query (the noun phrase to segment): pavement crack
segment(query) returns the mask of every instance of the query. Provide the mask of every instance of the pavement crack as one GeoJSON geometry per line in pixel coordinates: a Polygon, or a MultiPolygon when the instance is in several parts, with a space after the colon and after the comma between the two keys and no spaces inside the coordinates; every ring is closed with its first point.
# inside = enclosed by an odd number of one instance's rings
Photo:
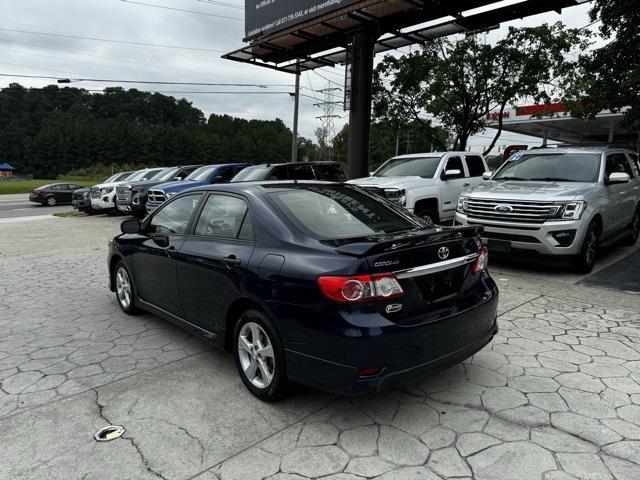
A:
{"type": "Polygon", "coordinates": [[[181,431],[191,439],[197,442],[200,448],[201,452],[200,459],[201,457],[201,465],[205,464],[204,463],[204,457],[206,449],[200,438],[190,433],[187,429],[182,426],[161,418],[152,418],[148,417],[146,418],[142,418],[142,420],[148,419],[149,420],[158,420],[175,428],[181,431]]]}
{"type": "Polygon", "coordinates": [[[123,438],[129,441],[134,448],[138,454],[143,464],[148,472],[163,480],[169,480],[169,479],[156,470],[151,467],[150,462],[144,455],[141,450],[139,446],[133,437],[129,436],[123,436],[123,438]]]}

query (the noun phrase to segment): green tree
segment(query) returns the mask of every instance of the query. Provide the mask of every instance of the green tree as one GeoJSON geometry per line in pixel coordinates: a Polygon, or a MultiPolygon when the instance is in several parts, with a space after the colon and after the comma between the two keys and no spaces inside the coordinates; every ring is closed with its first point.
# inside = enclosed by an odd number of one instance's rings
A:
{"type": "MultiPolygon", "coordinates": [[[[522,99],[535,102],[549,102],[561,94],[563,81],[575,67],[576,62],[566,56],[576,48],[584,48],[587,42],[587,34],[577,29],[565,29],[561,23],[527,28],[510,28],[505,38],[492,45],[484,42],[481,34],[467,35],[457,39],[440,39],[426,43],[420,51],[399,57],[388,56],[377,66],[374,84],[374,112],[380,118],[400,124],[410,121],[422,126],[426,135],[432,138],[433,144],[438,144],[434,126],[427,116],[437,119],[445,128],[454,133],[454,146],[464,151],[469,137],[484,130],[488,125],[488,113],[497,112],[500,119],[505,108],[522,99]]],[[[501,133],[503,124],[500,120],[496,135],[487,152],[491,150],[501,133]]],[[[448,146],[440,143],[441,148],[448,146]]]]}
{"type": "Polygon", "coordinates": [[[640,9],[637,0],[595,0],[590,13],[592,22],[601,21],[600,34],[604,37],[606,44],[580,57],[579,68],[575,72],[567,98],[573,114],[579,117],[592,118],[600,111],[604,109],[617,112],[629,107],[625,112],[624,125],[630,130],[635,131],[640,129],[640,30],[640,9]]]}

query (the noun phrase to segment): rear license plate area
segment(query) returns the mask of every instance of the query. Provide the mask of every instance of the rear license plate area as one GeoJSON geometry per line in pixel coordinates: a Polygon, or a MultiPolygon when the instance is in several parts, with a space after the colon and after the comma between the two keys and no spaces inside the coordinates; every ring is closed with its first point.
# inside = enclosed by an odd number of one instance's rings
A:
{"type": "Polygon", "coordinates": [[[415,278],[414,281],[420,292],[424,300],[430,302],[434,302],[447,299],[459,293],[462,282],[462,271],[460,267],[448,270],[415,278]]]}
{"type": "Polygon", "coordinates": [[[506,241],[500,240],[489,239],[487,245],[490,250],[499,253],[511,253],[512,247],[510,241],[506,241]]]}

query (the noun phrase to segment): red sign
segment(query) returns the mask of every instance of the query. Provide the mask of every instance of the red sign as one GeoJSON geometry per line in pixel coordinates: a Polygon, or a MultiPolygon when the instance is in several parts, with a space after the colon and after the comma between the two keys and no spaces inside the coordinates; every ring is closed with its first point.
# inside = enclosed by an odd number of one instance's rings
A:
{"type": "Polygon", "coordinates": [[[492,112],[488,113],[486,118],[489,120],[496,122],[502,117],[503,119],[510,118],[510,112],[506,111],[501,114],[499,113],[501,112],[492,112]]]}

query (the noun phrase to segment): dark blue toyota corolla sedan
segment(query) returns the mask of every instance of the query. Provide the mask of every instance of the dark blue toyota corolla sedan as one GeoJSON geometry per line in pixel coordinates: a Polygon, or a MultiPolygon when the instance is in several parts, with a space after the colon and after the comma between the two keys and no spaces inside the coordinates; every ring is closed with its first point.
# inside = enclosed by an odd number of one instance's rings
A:
{"type": "Polygon", "coordinates": [[[469,357],[486,345],[497,331],[496,315],[499,290],[487,271],[487,256],[476,227],[433,227],[390,202],[355,186],[322,182],[214,185],[190,190],[171,199],[143,221],[124,221],[121,234],[112,241],[109,258],[110,284],[123,311],[132,314],[141,309],[152,312],[203,337],[233,353],[242,380],[251,392],[265,401],[282,397],[291,381],[342,394],[365,394],[393,384],[417,379],[469,357]]]}

